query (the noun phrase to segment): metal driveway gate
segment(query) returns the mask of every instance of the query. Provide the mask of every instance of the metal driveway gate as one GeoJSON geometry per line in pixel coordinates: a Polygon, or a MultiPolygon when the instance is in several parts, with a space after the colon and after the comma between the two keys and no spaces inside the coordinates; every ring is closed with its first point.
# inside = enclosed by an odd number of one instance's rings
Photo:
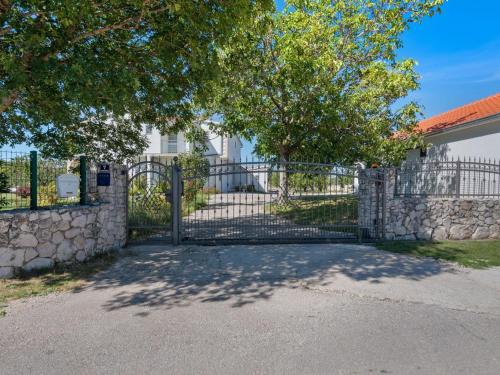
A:
{"type": "Polygon", "coordinates": [[[128,193],[127,206],[127,224],[128,240],[132,241],[155,240],[172,241],[173,215],[172,174],[173,166],[163,162],[147,160],[133,164],[128,169],[127,189],[128,193]]]}
{"type": "Polygon", "coordinates": [[[211,243],[283,242],[354,241],[380,238],[383,225],[383,178],[375,173],[358,176],[357,169],[332,164],[297,162],[246,162],[213,164],[205,171],[178,170],[179,189],[182,193],[177,215],[179,223],[175,230],[179,233],[178,242],[211,243]],[[360,203],[360,190],[364,195],[360,203]]]}

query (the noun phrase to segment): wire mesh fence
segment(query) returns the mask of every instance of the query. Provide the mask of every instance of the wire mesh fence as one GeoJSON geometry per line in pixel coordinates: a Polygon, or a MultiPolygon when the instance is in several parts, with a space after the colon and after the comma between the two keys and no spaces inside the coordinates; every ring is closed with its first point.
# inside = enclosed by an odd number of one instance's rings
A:
{"type": "Polygon", "coordinates": [[[24,152],[4,151],[0,151],[0,209],[6,210],[20,208],[30,208],[30,154],[24,152]]]}
{"type": "Polygon", "coordinates": [[[500,197],[500,161],[483,159],[467,159],[464,158],[455,160],[418,161],[404,162],[396,171],[396,179],[395,194],[398,196],[419,196],[452,197],[456,198],[465,197],[500,197]]]}
{"type": "Polygon", "coordinates": [[[87,163],[86,158],[82,157],[72,160],[67,160],[41,157],[37,152],[0,151],[0,210],[27,209],[47,208],[57,206],[88,204],[97,201],[97,186],[96,177],[98,170],[98,163],[87,163]],[[76,177],[80,182],[77,190],[65,198],[57,190],[57,177],[66,174],[70,174],[76,177]]]}

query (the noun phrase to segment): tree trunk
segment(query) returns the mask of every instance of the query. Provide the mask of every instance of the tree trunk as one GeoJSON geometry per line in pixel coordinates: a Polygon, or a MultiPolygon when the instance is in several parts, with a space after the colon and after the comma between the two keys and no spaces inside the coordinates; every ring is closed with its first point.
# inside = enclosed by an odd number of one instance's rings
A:
{"type": "Polygon", "coordinates": [[[289,199],[289,171],[288,173],[289,167],[288,163],[289,161],[289,153],[283,145],[280,149],[280,154],[279,181],[278,198],[280,202],[287,203],[289,199]]]}

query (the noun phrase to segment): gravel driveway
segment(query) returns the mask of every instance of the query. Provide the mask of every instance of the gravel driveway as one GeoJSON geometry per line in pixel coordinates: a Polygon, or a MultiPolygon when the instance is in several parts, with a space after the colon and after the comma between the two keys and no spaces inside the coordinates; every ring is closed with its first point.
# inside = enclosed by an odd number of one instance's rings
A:
{"type": "Polygon", "coordinates": [[[7,316],[0,319],[0,374],[389,374],[497,374],[500,367],[500,268],[478,271],[460,268],[449,264],[386,253],[366,245],[281,245],[198,247],[136,247],[82,290],[13,302],[7,310],[7,316]]]}
{"type": "Polygon", "coordinates": [[[271,204],[276,201],[278,197],[276,193],[222,193],[211,195],[206,206],[191,213],[182,219],[182,235],[185,240],[192,239],[205,241],[220,240],[238,240],[245,239],[249,240],[276,239],[285,238],[290,240],[297,239],[356,239],[356,234],[348,231],[343,232],[328,230],[317,224],[297,224],[283,217],[271,213],[271,204]]]}

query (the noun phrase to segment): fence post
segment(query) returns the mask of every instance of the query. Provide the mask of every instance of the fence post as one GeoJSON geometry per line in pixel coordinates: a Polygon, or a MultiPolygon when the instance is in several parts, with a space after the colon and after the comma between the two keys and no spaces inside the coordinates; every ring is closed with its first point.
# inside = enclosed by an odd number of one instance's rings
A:
{"type": "Polygon", "coordinates": [[[456,173],[456,197],[459,198],[460,198],[460,188],[461,170],[461,164],[460,160],[457,160],[456,173]]]}
{"type": "Polygon", "coordinates": [[[31,151],[30,154],[30,210],[37,210],[37,196],[38,198],[37,189],[38,185],[37,170],[38,163],[37,162],[37,151],[31,151]]]}
{"type": "Polygon", "coordinates": [[[181,169],[176,162],[172,167],[172,240],[174,245],[178,245],[180,242],[180,232],[181,210],[181,169]]]}
{"type": "Polygon", "coordinates": [[[86,156],[80,156],[79,161],[80,184],[80,205],[86,205],[88,204],[87,195],[87,160],[86,156]]]}

